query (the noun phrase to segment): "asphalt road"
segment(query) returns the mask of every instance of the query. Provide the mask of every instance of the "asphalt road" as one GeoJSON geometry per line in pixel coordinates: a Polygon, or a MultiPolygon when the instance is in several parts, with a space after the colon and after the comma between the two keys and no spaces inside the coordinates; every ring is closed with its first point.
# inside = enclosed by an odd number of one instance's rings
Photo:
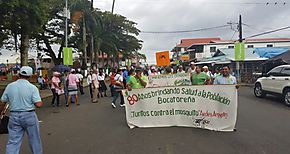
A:
{"type": "MultiPolygon", "coordinates": [[[[81,105],[77,106],[73,105],[68,108],[62,107],[58,108],[48,107],[49,102],[46,100],[46,105],[37,111],[38,112],[41,128],[44,152],[46,154],[138,154],[219,154],[290,154],[290,108],[283,105],[277,98],[271,97],[264,99],[255,98],[252,93],[252,89],[248,87],[243,87],[239,89],[239,103],[238,112],[237,131],[228,133],[189,128],[176,127],[166,128],[153,128],[143,129],[139,128],[130,130],[126,124],[125,113],[123,108],[112,109],[109,98],[103,98],[99,103],[95,104],[89,103],[89,99],[88,95],[81,96],[81,105]]],[[[0,135],[0,154],[4,153],[7,139],[7,135],[0,135]]],[[[27,154],[31,153],[26,138],[22,144],[21,154],[27,154]]]]}

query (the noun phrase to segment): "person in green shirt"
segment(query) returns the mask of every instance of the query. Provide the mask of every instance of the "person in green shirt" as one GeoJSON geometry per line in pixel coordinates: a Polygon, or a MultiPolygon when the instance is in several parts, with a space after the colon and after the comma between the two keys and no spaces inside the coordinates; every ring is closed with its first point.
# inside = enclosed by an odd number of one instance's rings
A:
{"type": "Polygon", "coordinates": [[[142,69],[136,69],[136,74],[135,76],[131,76],[130,79],[127,84],[127,89],[130,90],[134,89],[145,88],[148,82],[148,78],[146,76],[142,75],[142,69]]]}
{"type": "Polygon", "coordinates": [[[200,66],[196,66],[195,73],[193,73],[191,77],[192,85],[205,85],[210,84],[210,78],[206,73],[202,72],[201,73],[201,68],[200,66]]]}

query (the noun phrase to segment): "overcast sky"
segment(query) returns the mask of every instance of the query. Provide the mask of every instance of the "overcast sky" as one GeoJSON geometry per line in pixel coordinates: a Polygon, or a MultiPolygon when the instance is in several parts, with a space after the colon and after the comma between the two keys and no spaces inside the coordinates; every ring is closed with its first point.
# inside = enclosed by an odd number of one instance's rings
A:
{"type": "MultiPolygon", "coordinates": [[[[229,22],[237,23],[239,14],[241,14],[243,18],[243,23],[245,24],[243,33],[244,37],[274,29],[290,26],[290,0],[234,0],[116,0],[114,13],[120,14],[137,23],[138,23],[138,28],[142,31],[169,31],[190,30],[225,25],[229,22]],[[276,5],[273,3],[278,2],[276,5]]],[[[174,34],[140,34],[139,39],[144,40],[142,53],[145,53],[148,59],[148,63],[155,63],[155,51],[171,50],[175,45],[179,43],[182,38],[215,37],[220,37],[223,39],[238,39],[238,33],[236,33],[229,27],[197,32],[174,34]]],[[[103,10],[111,11],[111,8],[113,0],[94,0],[94,6],[103,10]]],[[[263,36],[261,37],[290,37],[290,29],[263,36]]]]}

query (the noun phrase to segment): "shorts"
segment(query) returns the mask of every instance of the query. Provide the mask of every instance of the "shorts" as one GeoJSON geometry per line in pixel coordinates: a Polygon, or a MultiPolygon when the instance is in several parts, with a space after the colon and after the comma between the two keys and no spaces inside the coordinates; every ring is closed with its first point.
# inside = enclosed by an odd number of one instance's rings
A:
{"type": "Polygon", "coordinates": [[[78,94],[78,90],[77,86],[75,86],[69,85],[68,88],[68,95],[77,95],[78,94]]]}

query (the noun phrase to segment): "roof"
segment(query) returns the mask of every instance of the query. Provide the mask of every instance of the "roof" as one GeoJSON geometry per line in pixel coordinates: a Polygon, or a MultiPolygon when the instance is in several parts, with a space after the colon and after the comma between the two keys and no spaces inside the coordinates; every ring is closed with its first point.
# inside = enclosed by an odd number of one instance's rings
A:
{"type": "MultiPolygon", "coordinates": [[[[245,61],[251,61],[262,60],[266,60],[269,58],[261,58],[260,55],[254,52],[255,48],[246,48],[245,51],[245,61]]],[[[235,49],[231,49],[225,48],[223,49],[219,49],[220,51],[221,52],[229,59],[232,61],[235,61],[235,49]]]]}
{"type": "MultiPolygon", "coordinates": [[[[290,38],[262,38],[258,39],[245,39],[245,42],[248,43],[263,43],[268,42],[266,43],[275,42],[290,42],[290,38]]],[[[214,41],[211,43],[233,43],[237,40],[219,40],[218,41],[214,41]]]]}
{"type": "Polygon", "coordinates": [[[189,47],[195,44],[206,44],[216,41],[221,41],[221,39],[219,38],[195,38],[191,39],[182,39],[180,44],[179,44],[175,47],[189,47]]]}
{"type": "Polygon", "coordinates": [[[268,48],[264,47],[266,48],[257,48],[253,51],[256,53],[262,58],[272,58],[282,54],[290,50],[288,49],[290,48],[284,47],[266,47],[268,48]]]}
{"type": "Polygon", "coordinates": [[[269,59],[270,60],[274,61],[277,60],[281,59],[283,61],[290,64],[290,50],[288,50],[288,51],[283,53],[279,55],[269,59]]]}
{"type": "MultiPolygon", "coordinates": [[[[235,49],[231,49],[225,48],[224,49],[220,49],[215,53],[214,57],[208,58],[202,60],[198,63],[197,64],[213,63],[218,64],[231,63],[231,61],[235,61],[235,49]]],[[[262,58],[256,53],[254,53],[255,48],[246,48],[245,51],[245,61],[255,61],[262,60],[266,60],[269,58],[262,58]]]]}

